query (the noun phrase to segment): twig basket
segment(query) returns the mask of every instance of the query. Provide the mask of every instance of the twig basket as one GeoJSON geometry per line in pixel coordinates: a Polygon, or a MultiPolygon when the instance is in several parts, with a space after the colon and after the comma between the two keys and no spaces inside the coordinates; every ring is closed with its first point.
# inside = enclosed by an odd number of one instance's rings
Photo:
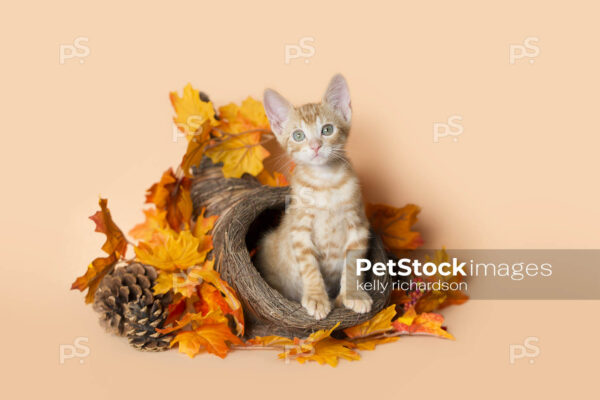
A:
{"type": "MultiPolygon", "coordinates": [[[[206,207],[206,215],[219,215],[212,232],[214,248],[215,267],[221,275],[237,292],[243,304],[246,321],[246,336],[280,335],[290,337],[304,337],[316,330],[330,328],[339,322],[338,330],[350,327],[370,319],[385,307],[390,297],[391,286],[387,273],[384,277],[368,276],[366,280],[377,281],[384,284],[385,290],[369,292],[373,299],[372,309],[369,313],[359,314],[345,308],[334,308],[326,318],[318,321],[309,315],[299,303],[286,299],[277,291],[269,286],[252,263],[250,251],[255,248],[261,236],[276,225],[284,210],[286,197],[289,193],[289,187],[271,187],[262,185],[253,177],[246,175],[241,179],[224,178],[220,167],[211,163],[210,159],[205,159],[194,171],[195,178],[191,188],[191,194],[195,212],[199,213],[202,208],[206,207]]],[[[369,245],[368,258],[374,262],[387,260],[380,237],[372,235],[369,245]]]]}

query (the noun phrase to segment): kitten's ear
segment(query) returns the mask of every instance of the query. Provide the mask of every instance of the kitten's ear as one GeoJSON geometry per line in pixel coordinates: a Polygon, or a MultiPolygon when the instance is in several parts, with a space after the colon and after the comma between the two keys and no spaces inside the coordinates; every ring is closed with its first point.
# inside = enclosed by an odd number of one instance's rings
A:
{"type": "Polygon", "coordinates": [[[346,80],[341,74],[337,74],[331,79],[322,101],[334,109],[339,115],[343,117],[346,122],[350,122],[351,118],[351,105],[349,89],[346,80]]]}
{"type": "Polygon", "coordinates": [[[263,96],[263,100],[265,111],[270,123],[272,131],[277,135],[281,134],[285,123],[288,119],[291,111],[293,107],[286,99],[277,92],[271,89],[266,89],[263,96]]]}

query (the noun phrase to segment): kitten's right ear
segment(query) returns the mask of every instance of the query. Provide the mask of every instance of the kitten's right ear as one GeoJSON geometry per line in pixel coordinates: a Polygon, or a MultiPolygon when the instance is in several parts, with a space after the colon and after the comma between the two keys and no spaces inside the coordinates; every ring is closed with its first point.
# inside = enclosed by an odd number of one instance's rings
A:
{"type": "Polygon", "coordinates": [[[271,89],[266,89],[264,93],[263,100],[265,111],[270,123],[272,131],[278,136],[282,133],[285,122],[289,119],[291,111],[293,107],[285,98],[275,91],[271,89]]]}

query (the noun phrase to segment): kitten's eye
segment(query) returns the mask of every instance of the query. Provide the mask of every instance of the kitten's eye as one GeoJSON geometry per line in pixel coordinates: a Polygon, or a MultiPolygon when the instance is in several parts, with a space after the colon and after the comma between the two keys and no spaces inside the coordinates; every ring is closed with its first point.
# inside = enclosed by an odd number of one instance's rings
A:
{"type": "Polygon", "coordinates": [[[293,132],[292,136],[294,140],[294,141],[299,142],[303,141],[305,139],[305,135],[303,131],[301,130],[297,130],[293,132]]]}
{"type": "Polygon", "coordinates": [[[333,133],[334,129],[333,125],[329,124],[327,124],[323,126],[321,131],[322,135],[327,136],[331,135],[333,133]]]}

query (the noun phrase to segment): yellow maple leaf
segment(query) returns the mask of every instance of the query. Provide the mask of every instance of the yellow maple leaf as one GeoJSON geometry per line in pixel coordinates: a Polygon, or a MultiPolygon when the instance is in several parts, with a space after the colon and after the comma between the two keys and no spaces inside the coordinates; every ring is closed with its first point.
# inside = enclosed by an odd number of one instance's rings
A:
{"type": "Polygon", "coordinates": [[[246,344],[258,346],[270,346],[279,347],[290,346],[294,345],[294,341],[290,338],[273,335],[268,336],[257,336],[247,341],[246,344]]]}
{"type": "Polygon", "coordinates": [[[287,350],[277,356],[281,359],[295,359],[301,364],[307,361],[316,361],[320,364],[327,364],[334,367],[337,366],[339,358],[343,358],[352,361],[360,359],[360,355],[352,349],[356,346],[351,342],[332,338],[331,334],[339,324],[338,322],[335,326],[328,330],[320,330],[311,334],[308,338],[303,340],[295,339],[292,346],[287,345],[283,348],[287,350]]]}
{"type": "MultiPolygon", "coordinates": [[[[174,294],[182,295],[183,297],[190,298],[196,293],[196,288],[202,283],[202,279],[193,272],[202,267],[192,267],[187,274],[182,271],[171,272],[169,271],[160,271],[157,279],[153,288],[154,294],[163,294],[172,290],[174,294]]],[[[212,263],[212,260],[204,263],[212,263]]]]}
{"type": "Polygon", "coordinates": [[[353,342],[356,346],[357,349],[364,350],[370,350],[368,351],[374,350],[377,345],[382,344],[394,342],[400,339],[397,337],[380,337],[382,338],[367,339],[355,341],[353,342]]]}
{"type": "Polygon", "coordinates": [[[311,345],[309,350],[304,345],[304,350],[300,353],[296,354],[286,352],[279,355],[279,358],[286,358],[293,356],[301,365],[307,361],[316,361],[321,365],[326,363],[333,367],[337,366],[339,358],[343,358],[350,361],[360,360],[360,355],[351,348],[355,346],[350,342],[329,337],[326,337],[311,345]]]}
{"type": "Polygon", "coordinates": [[[147,264],[168,272],[172,272],[188,268],[203,263],[207,254],[211,250],[205,246],[201,247],[203,242],[197,238],[188,230],[183,230],[178,233],[169,228],[158,230],[153,243],[141,242],[134,249],[138,260],[143,263],[147,264]]]}
{"type": "Polygon", "coordinates": [[[371,319],[359,325],[345,329],[344,332],[350,339],[365,337],[372,335],[389,331],[393,329],[392,324],[392,320],[396,314],[395,305],[392,305],[381,311],[371,319]]]}
{"type": "Polygon", "coordinates": [[[262,161],[271,154],[260,144],[261,138],[261,132],[249,132],[238,134],[230,135],[213,146],[206,149],[205,154],[215,163],[223,162],[223,173],[226,178],[240,178],[245,172],[254,176],[259,174],[264,168],[262,161]]]}
{"type": "Polygon", "coordinates": [[[174,283],[174,279],[176,279],[173,274],[165,271],[160,271],[154,285],[152,288],[155,295],[164,294],[168,292],[173,289],[174,283]]]}
{"type": "Polygon", "coordinates": [[[251,97],[249,97],[242,102],[241,107],[233,103],[228,104],[219,108],[219,112],[222,123],[219,129],[224,133],[239,133],[251,130],[259,129],[268,130],[271,128],[263,106],[261,102],[256,100],[251,97]]]}
{"type": "Polygon", "coordinates": [[[269,129],[270,124],[269,123],[263,104],[259,101],[249,96],[249,97],[244,100],[239,111],[241,117],[254,127],[257,128],[269,129]]]}
{"type": "Polygon", "coordinates": [[[214,108],[211,102],[202,101],[198,90],[194,89],[189,83],[184,87],[182,97],[179,96],[177,92],[170,92],[170,99],[176,114],[173,120],[179,130],[187,135],[188,139],[197,132],[200,127],[206,122],[213,126],[217,126],[219,123],[214,117],[214,108]]]}

